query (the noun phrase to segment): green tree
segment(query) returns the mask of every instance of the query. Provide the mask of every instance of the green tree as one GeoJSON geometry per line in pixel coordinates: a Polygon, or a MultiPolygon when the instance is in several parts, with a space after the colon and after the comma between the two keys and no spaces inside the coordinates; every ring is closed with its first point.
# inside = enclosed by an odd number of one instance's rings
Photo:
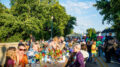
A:
{"type": "Polygon", "coordinates": [[[1,19],[0,24],[0,40],[3,41],[8,41],[9,39],[9,41],[13,40],[17,41],[19,40],[16,40],[21,38],[21,35],[18,36],[17,32],[18,34],[17,30],[18,31],[19,28],[20,30],[19,25],[19,21],[16,20],[18,19],[11,14],[9,13],[11,12],[7,11],[7,9],[2,10],[5,12],[0,13],[0,21],[1,19]],[[16,36],[20,37],[16,39],[15,35],[16,36]],[[12,37],[11,36],[15,38],[13,39],[9,38],[12,37]],[[15,32],[16,32],[16,33],[15,34],[15,32]]]}
{"type": "Polygon", "coordinates": [[[53,21],[53,36],[64,36],[72,32],[70,32],[72,29],[73,31],[73,25],[75,25],[76,18],[71,16],[67,14],[64,7],[60,5],[58,1],[56,0],[10,0],[11,2],[11,7],[12,8],[8,9],[7,8],[3,6],[5,5],[0,5],[1,6],[0,9],[2,13],[0,15],[0,19],[3,21],[0,21],[0,32],[3,32],[1,33],[0,34],[0,40],[7,41],[17,41],[21,39],[27,40],[28,38],[29,40],[29,35],[32,34],[36,37],[37,41],[39,39],[48,39],[52,36],[49,34],[51,31],[51,21],[53,21]],[[67,30],[71,30],[69,32],[69,33],[63,30],[66,30],[67,27],[67,30]],[[53,20],[51,19],[52,15],[54,17],[53,20]],[[4,31],[4,32],[1,31],[5,30],[4,31]]]}
{"type": "Polygon", "coordinates": [[[91,39],[95,39],[96,37],[96,32],[94,28],[90,28],[88,29],[87,30],[87,36],[91,38],[91,39]]]}
{"type": "Polygon", "coordinates": [[[5,11],[6,7],[1,3],[0,4],[0,13],[3,13],[5,11]]]}
{"type": "Polygon", "coordinates": [[[65,27],[65,31],[64,29],[65,35],[70,34],[73,32],[74,26],[75,24],[76,26],[76,18],[74,17],[70,17],[70,19],[65,27]]]}
{"type": "Polygon", "coordinates": [[[119,32],[120,28],[120,3],[119,5],[120,1],[120,0],[96,0],[96,4],[94,6],[98,9],[96,10],[100,10],[100,14],[104,16],[103,19],[103,24],[105,20],[106,22],[107,20],[107,22],[112,24],[116,32],[116,37],[117,35],[118,40],[120,40],[120,30],[119,32]]]}

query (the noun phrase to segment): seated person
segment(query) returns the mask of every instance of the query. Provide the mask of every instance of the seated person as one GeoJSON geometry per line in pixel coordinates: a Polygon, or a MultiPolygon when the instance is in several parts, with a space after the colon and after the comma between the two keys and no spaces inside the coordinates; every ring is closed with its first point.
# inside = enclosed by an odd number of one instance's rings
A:
{"type": "Polygon", "coordinates": [[[39,51],[38,53],[39,49],[39,45],[37,43],[33,43],[32,49],[31,47],[30,49],[27,53],[28,59],[30,64],[31,63],[36,63],[40,60],[38,60],[39,51]],[[36,56],[37,56],[37,57],[36,58],[36,56]]]}
{"type": "Polygon", "coordinates": [[[15,62],[19,65],[16,67],[25,67],[28,63],[27,55],[25,54],[26,52],[26,48],[24,44],[22,44],[18,46],[17,57],[17,62],[15,62]]]}
{"type": "Polygon", "coordinates": [[[16,48],[14,47],[10,47],[7,49],[6,56],[5,67],[16,67],[16,63],[14,62],[18,61],[15,59],[17,59],[16,54],[16,48]]]}

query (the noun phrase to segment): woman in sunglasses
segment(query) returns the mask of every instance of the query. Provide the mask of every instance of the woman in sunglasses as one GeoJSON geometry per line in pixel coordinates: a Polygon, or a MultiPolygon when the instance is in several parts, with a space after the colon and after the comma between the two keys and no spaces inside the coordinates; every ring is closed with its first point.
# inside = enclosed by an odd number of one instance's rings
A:
{"type": "Polygon", "coordinates": [[[24,44],[22,44],[18,46],[17,58],[17,62],[18,66],[16,67],[24,67],[27,66],[25,65],[29,63],[28,62],[27,55],[25,53],[26,49],[24,44]]]}

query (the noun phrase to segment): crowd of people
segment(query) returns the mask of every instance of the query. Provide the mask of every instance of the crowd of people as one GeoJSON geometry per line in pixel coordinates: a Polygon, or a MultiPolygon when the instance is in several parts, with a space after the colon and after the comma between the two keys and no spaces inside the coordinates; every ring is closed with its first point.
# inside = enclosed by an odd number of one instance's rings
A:
{"type": "Polygon", "coordinates": [[[116,40],[111,36],[111,32],[109,35],[109,36],[104,37],[100,36],[99,35],[96,39],[92,39],[86,36],[81,37],[83,38],[77,37],[67,37],[65,38],[61,36],[62,37],[55,37],[51,40],[46,41],[42,40],[39,41],[35,41],[35,39],[31,34],[30,37],[30,41],[23,43],[23,41],[21,40],[18,45],[18,48],[13,47],[9,47],[7,50],[6,54],[6,58],[5,67],[41,67],[42,64],[51,63],[63,63],[65,64],[64,67],[85,67],[86,62],[91,62],[96,63],[96,57],[103,56],[105,56],[107,64],[108,62],[109,64],[111,60],[111,56],[114,55],[116,56],[117,60],[120,60],[120,46],[118,46],[116,40]]]}

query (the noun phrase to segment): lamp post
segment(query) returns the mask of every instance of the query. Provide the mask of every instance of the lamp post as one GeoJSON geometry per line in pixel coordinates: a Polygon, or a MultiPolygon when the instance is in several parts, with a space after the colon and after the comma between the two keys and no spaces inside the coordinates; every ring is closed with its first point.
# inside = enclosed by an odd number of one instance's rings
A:
{"type": "Polygon", "coordinates": [[[53,30],[53,19],[54,17],[52,15],[51,20],[51,40],[53,36],[53,32],[52,34],[53,30]]]}

